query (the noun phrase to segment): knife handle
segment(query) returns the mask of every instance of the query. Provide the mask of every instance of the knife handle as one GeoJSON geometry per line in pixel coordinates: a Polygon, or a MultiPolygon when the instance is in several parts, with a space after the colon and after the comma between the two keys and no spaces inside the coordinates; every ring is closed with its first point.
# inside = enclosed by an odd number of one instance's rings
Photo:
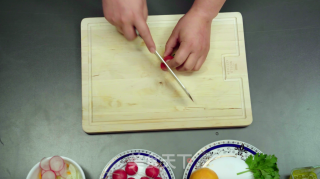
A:
{"type": "Polygon", "coordinates": [[[138,37],[139,36],[141,38],[142,38],[140,34],[136,28],[135,27],[135,31],[138,37]]]}

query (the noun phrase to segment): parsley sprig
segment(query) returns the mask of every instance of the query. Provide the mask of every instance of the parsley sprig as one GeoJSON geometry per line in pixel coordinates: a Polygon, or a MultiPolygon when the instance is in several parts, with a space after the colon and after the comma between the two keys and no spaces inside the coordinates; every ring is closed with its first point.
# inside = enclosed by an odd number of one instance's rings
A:
{"type": "Polygon", "coordinates": [[[276,157],[273,155],[269,155],[257,153],[254,157],[252,155],[247,158],[245,162],[247,163],[249,167],[247,171],[244,171],[242,172],[236,174],[239,175],[249,172],[252,172],[254,176],[255,179],[280,179],[279,170],[277,166],[277,157],[276,157]]]}

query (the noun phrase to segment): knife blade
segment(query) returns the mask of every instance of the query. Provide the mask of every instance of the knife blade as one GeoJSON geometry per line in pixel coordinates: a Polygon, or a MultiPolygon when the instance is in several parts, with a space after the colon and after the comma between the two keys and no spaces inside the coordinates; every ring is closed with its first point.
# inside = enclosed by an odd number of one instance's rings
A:
{"type": "MultiPolygon", "coordinates": [[[[169,71],[176,80],[181,87],[191,100],[194,102],[194,101],[190,94],[187,90],[186,88],[175,74],[167,64],[162,57],[157,51],[155,51],[155,55],[159,57],[159,58],[165,65],[169,71]]],[[[135,30],[137,35],[141,38],[142,38],[136,28],[135,30]]]]}

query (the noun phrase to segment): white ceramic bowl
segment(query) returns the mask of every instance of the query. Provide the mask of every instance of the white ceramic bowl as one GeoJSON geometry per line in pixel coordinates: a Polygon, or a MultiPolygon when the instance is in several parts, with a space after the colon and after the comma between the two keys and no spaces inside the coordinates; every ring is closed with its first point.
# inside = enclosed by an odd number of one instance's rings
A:
{"type": "MultiPolygon", "coordinates": [[[[39,178],[38,175],[40,171],[39,163],[41,162],[38,162],[30,171],[28,174],[26,179],[37,179],[39,178]]],[[[81,167],[74,161],[73,160],[66,157],[60,156],[64,160],[74,165],[78,171],[79,171],[81,176],[82,176],[82,179],[85,179],[85,176],[83,171],[81,167]]]]}

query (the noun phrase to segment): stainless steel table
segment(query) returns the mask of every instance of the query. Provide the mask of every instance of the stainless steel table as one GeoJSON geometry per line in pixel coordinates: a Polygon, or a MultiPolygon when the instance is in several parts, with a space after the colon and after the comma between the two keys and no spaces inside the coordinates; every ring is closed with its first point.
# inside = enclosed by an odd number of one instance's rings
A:
{"type": "MultiPolygon", "coordinates": [[[[241,140],[254,145],[266,153],[277,155],[281,178],[288,178],[291,168],[320,164],[319,150],[320,122],[320,0],[227,0],[222,12],[242,12],[244,24],[248,66],[254,121],[252,125],[245,128],[132,133],[97,135],[88,135],[81,129],[81,84],[80,21],[86,17],[102,17],[101,0],[48,0],[44,1],[32,0],[0,0],[0,6],[0,175],[0,179],[25,178],[32,166],[45,156],[60,155],[72,158],[82,166],[88,178],[97,178],[105,165],[114,155],[131,148],[144,148],[160,154],[174,154],[175,178],[181,178],[183,173],[182,157],[177,157],[176,154],[192,154],[205,145],[216,140],[227,139],[241,140]]],[[[186,13],[193,1],[179,0],[172,1],[168,0],[156,1],[148,0],[149,15],[186,13]]]]}

